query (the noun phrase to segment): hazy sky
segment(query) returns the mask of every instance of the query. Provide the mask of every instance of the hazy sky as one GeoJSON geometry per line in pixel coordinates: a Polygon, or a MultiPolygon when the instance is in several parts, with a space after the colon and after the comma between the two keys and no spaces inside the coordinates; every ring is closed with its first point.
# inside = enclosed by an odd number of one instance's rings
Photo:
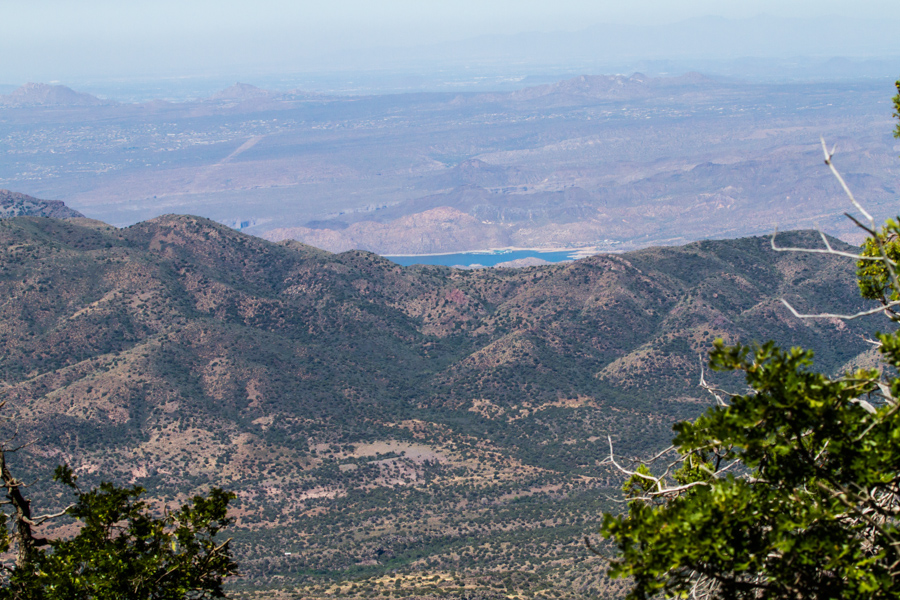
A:
{"type": "Polygon", "coordinates": [[[255,65],[295,65],[301,68],[318,56],[380,46],[405,46],[463,39],[481,35],[542,31],[579,30],[599,23],[660,24],[711,15],[735,19],[766,15],[791,18],[834,16],[868,19],[895,18],[897,0],[729,0],[628,0],[450,0],[178,0],[133,1],[113,0],[0,0],[0,83],[75,76],[134,73],[175,74],[202,69],[237,69],[255,65]]]}

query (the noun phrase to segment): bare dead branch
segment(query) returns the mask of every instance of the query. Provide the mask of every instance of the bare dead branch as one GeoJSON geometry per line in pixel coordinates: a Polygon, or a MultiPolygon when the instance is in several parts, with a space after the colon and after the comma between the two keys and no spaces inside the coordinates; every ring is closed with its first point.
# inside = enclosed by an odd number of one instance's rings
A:
{"type": "Polygon", "coordinates": [[[700,486],[708,486],[710,482],[704,481],[697,481],[674,487],[667,487],[655,492],[648,492],[648,495],[652,497],[657,496],[677,494],[692,488],[700,486]]]}
{"type": "Polygon", "coordinates": [[[628,504],[630,500],[618,498],[615,498],[607,494],[604,494],[604,498],[609,501],[614,503],[623,505],[628,504]]]}
{"type": "MultiPolygon", "coordinates": [[[[830,244],[825,235],[821,230],[817,230],[826,246],[825,249],[794,247],[778,247],[775,241],[778,231],[777,226],[771,237],[770,244],[772,250],[779,252],[789,252],[815,254],[823,254],[850,258],[854,260],[873,261],[877,262],[883,260],[881,257],[867,256],[836,250],[830,244]]],[[[847,216],[852,219],[852,216],[848,215],[847,216]]]]}
{"type": "Polygon", "coordinates": [[[896,405],[896,401],[891,392],[890,387],[883,382],[879,380],[876,384],[882,396],[888,404],[896,405]]]}
{"type": "Polygon", "coordinates": [[[610,454],[607,460],[618,470],[623,473],[630,476],[637,476],[657,484],[659,483],[659,479],[645,474],[643,474],[626,469],[617,463],[614,457],[613,445],[612,443],[611,436],[608,436],[608,441],[610,450],[610,454]]]}
{"type": "Polygon", "coordinates": [[[671,445],[650,459],[646,461],[641,461],[647,464],[649,464],[654,462],[669,452],[675,449],[675,445],[671,445]]]}
{"type": "Polygon", "coordinates": [[[68,511],[77,505],[74,503],[68,506],[63,510],[56,513],[42,515],[28,519],[28,521],[32,526],[36,526],[40,525],[46,521],[52,519],[58,518],[66,515],[68,511]]]}
{"type": "Polygon", "coordinates": [[[893,301],[876,308],[852,314],[823,313],[813,314],[800,314],[786,299],[782,298],[781,301],[796,318],[805,319],[828,318],[843,320],[853,320],[859,318],[889,311],[892,307],[900,305],[900,301],[893,301]]]}
{"type": "MultiPolygon", "coordinates": [[[[885,420],[891,418],[896,413],[900,410],[900,403],[894,402],[890,403],[891,407],[883,416],[882,414],[881,420],[885,420]]],[[[859,441],[865,438],[871,430],[879,424],[879,420],[876,419],[860,434],[855,439],[859,441]]]]}
{"type": "Polygon", "coordinates": [[[726,395],[733,398],[739,394],[734,394],[708,384],[705,379],[705,372],[703,359],[701,355],[700,360],[700,376],[699,387],[709,392],[715,398],[717,405],[724,407],[728,405],[719,394],[726,395]]]}
{"type": "Polygon", "coordinates": [[[893,261],[889,259],[880,236],[876,232],[876,225],[874,219],[856,199],[843,178],[833,163],[834,148],[829,152],[825,143],[824,138],[821,139],[823,151],[825,155],[825,161],[832,173],[840,183],[846,195],[854,206],[865,218],[869,224],[868,230],[878,246],[880,256],[883,258],[889,273],[893,289],[900,292],[900,284],[893,261]]]}
{"type": "Polygon", "coordinates": [[[881,534],[885,538],[891,541],[893,545],[897,545],[897,541],[892,532],[884,527],[885,523],[883,519],[880,520],[871,516],[864,511],[858,510],[856,506],[847,499],[858,495],[842,486],[837,490],[829,488],[823,481],[816,481],[817,486],[837,500],[847,508],[854,514],[858,515],[861,520],[867,523],[881,534]]]}
{"type": "Polygon", "coordinates": [[[875,408],[872,404],[867,401],[860,398],[850,400],[850,403],[859,405],[861,407],[867,412],[871,414],[876,414],[877,412],[875,408]]]}
{"type": "MultiPolygon", "coordinates": [[[[776,243],[777,226],[771,238],[770,243],[772,250],[780,252],[793,252],[830,255],[848,258],[859,261],[883,262],[888,271],[893,289],[900,292],[900,280],[897,275],[897,263],[889,258],[872,216],[855,197],[844,179],[835,166],[833,160],[835,146],[829,151],[823,137],[821,142],[826,164],[840,184],[845,194],[855,208],[862,214],[868,225],[866,225],[849,213],[843,213],[874,240],[879,250],[878,256],[867,256],[836,250],[832,247],[825,234],[820,229],[818,232],[826,248],[779,247],[776,243]]],[[[851,320],[881,313],[893,320],[897,317],[897,312],[892,309],[900,304],[900,301],[883,302],[881,307],[853,314],[822,313],[814,314],[801,314],[783,297],[781,301],[795,317],[801,319],[830,318],[842,320],[851,320]]]]}
{"type": "Polygon", "coordinates": [[[850,213],[844,212],[843,214],[849,219],[858,227],[866,232],[870,236],[875,236],[876,232],[868,227],[862,223],[852,215],[850,213]]]}
{"type": "Polygon", "coordinates": [[[874,230],[874,219],[856,199],[843,178],[834,166],[832,159],[835,153],[836,146],[832,147],[831,151],[828,150],[823,136],[820,139],[825,159],[825,164],[828,165],[833,174],[840,183],[845,193],[851,201],[854,206],[872,225],[874,230]]]}
{"type": "Polygon", "coordinates": [[[602,554],[594,547],[590,541],[588,536],[584,536],[584,541],[585,545],[589,551],[598,556],[602,556],[602,554]]]}
{"type": "Polygon", "coordinates": [[[34,445],[36,442],[36,440],[30,440],[20,445],[10,448],[4,446],[0,446],[0,450],[5,452],[9,452],[14,453],[34,445]]]}
{"type": "MultiPolygon", "coordinates": [[[[0,448],[6,449],[9,444],[18,437],[19,433],[19,426],[20,425],[16,424],[14,431],[10,437],[2,442],[0,442],[0,448]]],[[[5,405],[5,401],[0,405],[0,410],[5,405]]]]}

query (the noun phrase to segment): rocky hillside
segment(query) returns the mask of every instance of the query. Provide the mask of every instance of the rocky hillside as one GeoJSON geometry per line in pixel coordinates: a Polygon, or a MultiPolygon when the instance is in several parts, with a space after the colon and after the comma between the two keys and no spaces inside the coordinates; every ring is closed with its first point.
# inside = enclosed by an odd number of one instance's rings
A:
{"type": "Polygon", "coordinates": [[[80,213],[66,206],[62,201],[50,200],[42,200],[23,194],[6,190],[0,189],[0,219],[22,216],[35,216],[62,219],[85,217],[80,213]]]}
{"type": "MultiPolygon", "coordinates": [[[[775,340],[816,348],[820,368],[833,372],[853,361],[871,360],[864,337],[876,324],[797,321],[777,301],[785,295],[803,309],[855,310],[861,305],[852,282],[852,265],[809,255],[776,254],[762,238],[704,242],[538,267],[468,271],[437,267],[402,267],[360,250],[336,255],[294,242],[270,243],[196,217],[165,216],[121,230],[93,222],[21,217],[0,222],[0,372],[8,417],[34,445],[11,460],[29,478],[47,478],[54,464],[66,460],[88,485],[102,478],[144,485],[152,496],[171,504],[208,485],[221,485],[238,493],[236,545],[243,574],[238,589],[277,588],[309,597],[499,595],[592,597],[619,589],[602,575],[602,560],[588,556],[578,540],[593,531],[621,481],[602,464],[609,435],[623,456],[645,455],[668,443],[671,422],[696,415],[709,404],[697,388],[699,361],[714,340],[775,340]]],[[[60,502],[54,487],[38,489],[40,502],[60,502]]],[[[798,232],[786,242],[815,244],[815,236],[798,232]]],[[[740,382],[720,374],[715,381],[740,390],[740,382]]]]}

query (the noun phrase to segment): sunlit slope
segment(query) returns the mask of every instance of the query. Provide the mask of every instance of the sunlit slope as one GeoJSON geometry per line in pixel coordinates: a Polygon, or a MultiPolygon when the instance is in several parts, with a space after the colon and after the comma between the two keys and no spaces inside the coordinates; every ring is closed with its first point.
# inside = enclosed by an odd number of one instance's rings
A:
{"type": "MultiPolygon", "coordinates": [[[[745,341],[773,339],[816,349],[821,368],[830,371],[865,355],[870,324],[799,321],[788,314],[777,299],[788,296],[799,308],[854,312],[861,306],[852,280],[852,265],[817,256],[773,253],[766,238],[748,238],[593,257],[565,265],[472,271],[399,266],[368,252],[329,253],[294,242],[273,244],[197,217],[165,216],[120,230],[95,222],[23,217],[0,221],[0,373],[11,426],[36,444],[17,458],[38,478],[65,460],[89,482],[103,478],[139,483],[169,502],[208,484],[222,485],[237,492],[238,545],[246,586],[301,585],[318,592],[348,577],[383,577],[386,573],[459,572],[463,588],[489,587],[510,573],[541,572],[552,581],[567,582],[593,571],[571,570],[584,556],[577,539],[592,530],[605,501],[601,490],[620,483],[600,462],[608,454],[607,435],[624,455],[644,455],[668,443],[671,422],[698,414],[709,403],[697,387],[701,359],[716,337],[745,341]]],[[[785,234],[785,244],[816,244],[814,234],[785,234]]],[[[584,594],[607,583],[585,579],[584,594]]],[[[740,390],[740,382],[722,376],[718,381],[740,390]]],[[[539,593],[517,578],[516,589],[539,593]]]]}

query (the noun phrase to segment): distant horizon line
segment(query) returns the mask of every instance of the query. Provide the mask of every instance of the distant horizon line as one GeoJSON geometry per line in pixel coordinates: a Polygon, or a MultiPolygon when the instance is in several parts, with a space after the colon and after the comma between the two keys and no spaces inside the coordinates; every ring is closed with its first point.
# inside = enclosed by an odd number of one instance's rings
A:
{"type": "Polygon", "coordinates": [[[415,27],[391,37],[372,28],[360,30],[360,35],[326,36],[324,30],[310,36],[289,35],[278,22],[264,32],[250,28],[239,32],[200,30],[189,36],[155,37],[145,32],[127,39],[47,37],[47,31],[22,39],[22,31],[0,39],[0,54],[5,56],[0,82],[59,81],[74,85],[88,82],[99,85],[156,82],[173,83],[227,78],[330,77],[388,74],[430,77],[434,71],[470,71],[477,74],[494,73],[545,74],[578,67],[606,73],[640,71],[643,63],[679,65],[681,71],[706,71],[704,65],[730,65],[748,61],[818,61],[839,58],[864,61],[900,58],[900,39],[895,35],[900,19],[821,15],[802,17],[774,17],[764,12],[750,17],[696,16],[660,23],[575,22],[573,27],[554,24],[543,30],[527,26],[518,31],[485,32],[447,27],[430,38],[415,27]]]}

